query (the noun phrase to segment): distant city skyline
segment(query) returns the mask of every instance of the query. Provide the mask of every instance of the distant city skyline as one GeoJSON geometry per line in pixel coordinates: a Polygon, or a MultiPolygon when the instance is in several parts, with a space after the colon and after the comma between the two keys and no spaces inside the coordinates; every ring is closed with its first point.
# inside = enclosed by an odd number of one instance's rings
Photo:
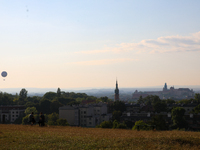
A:
{"type": "Polygon", "coordinates": [[[54,1],[40,0],[28,1],[23,0],[19,1],[0,1],[0,48],[1,52],[0,59],[0,71],[7,71],[8,75],[4,81],[2,77],[0,79],[0,90],[6,88],[92,88],[106,88],[115,87],[116,78],[117,76],[119,87],[144,87],[159,86],[164,85],[165,81],[168,85],[191,86],[200,85],[200,72],[199,68],[200,60],[200,8],[200,1],[196,0],[192,1],[182,0],[172,1],[174,0],[163,1],[157,0],[147,1],[143,0],[139,1],[118,1],[110,0],[94,1],[90,0],[86,1],[66,1],[62,0],[54,1]]]}

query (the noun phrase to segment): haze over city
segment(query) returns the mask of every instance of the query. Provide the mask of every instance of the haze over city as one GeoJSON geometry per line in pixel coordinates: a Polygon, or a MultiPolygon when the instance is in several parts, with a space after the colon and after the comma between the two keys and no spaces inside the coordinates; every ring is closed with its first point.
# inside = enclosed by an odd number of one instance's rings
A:
{"type": "Polygon", "coordinates": [[[200,72],[199,68],[200,60],[200,16],[200,1],[196,0],[190,1],[187,0],[167,1],[154,0],[150,1],[119,1],[109,0],[94,1],[90,0],[84,1],[66,1],[62,0],[54,1],[41,1],[37,0],[31,1],[8,1],[0,1],[0,49],[1,53],[0,58],[0,71],[7,71],[8,75],[5,79],[5,82],[1,76],[0,83],[0,88],[26,88],[30,87],[35,88],[102,88],[115,87],[116,78],[119,83],[119,87],[138,87],[163,86],[165,82],[169,85],[190,86],[196,86],[200,85],[200,72]]]}

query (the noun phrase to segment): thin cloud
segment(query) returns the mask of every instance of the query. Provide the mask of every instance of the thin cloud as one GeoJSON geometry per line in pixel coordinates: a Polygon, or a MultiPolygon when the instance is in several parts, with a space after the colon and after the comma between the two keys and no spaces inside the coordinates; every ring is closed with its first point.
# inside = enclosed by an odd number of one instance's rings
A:
{"type": "Polygon", "coordinates": [[[121,59],[110,59],[96,60],[86,61],[72,62],[66,64],[75,65],[85,65],[89,66],[98,65],[105,65],[119,63],[127,62],[138,61],[138,59],[123,58],[119,58],[121,59]]]}
{"type": "Polygon", "coordinates": [[[87,51],[83,51],[77,52],[75,53],[84,54],[89,54],[108,53],[119,53],[124,52],[133,51],[137,53],[144,53],[142,52],[149,53],[160,53],[173,52],[177,52],[200,51],[200,32],[196,32],[198,33],[191,34],[190,36],[178,36],[180,35],[174,36],[170,36],[160,37],[156,39],[151,39],[143,40],[138,43],[122,43],[115,46],[117,47],[107,47],[101,50],[87,51]]]}

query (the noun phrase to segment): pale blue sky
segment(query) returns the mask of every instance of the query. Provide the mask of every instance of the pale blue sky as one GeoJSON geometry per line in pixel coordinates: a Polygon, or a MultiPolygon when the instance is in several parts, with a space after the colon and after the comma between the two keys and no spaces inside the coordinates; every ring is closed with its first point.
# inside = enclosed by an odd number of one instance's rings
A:
{"type": "Polygon", "coordinates": [[[119,86],[124,87],[137,87],[163,85],[166,81],[169,85],[200,85],[200,73],[199,69],[200,59],[200,17],[199,0],[167,0],[154,0],[150,1],[146,0],[135,1],[127,0],[123,1],[115,0],[107,0],[95,1],[97,0],[74,1],[24,0],[15,1],[11,0],[0,0],[0,70],[9,72],[5,82],[0,80],[0,88],[25,87],[59,87],[63,88],[80,87],[114,87],[116,76],[119,81],[119,86]]]}

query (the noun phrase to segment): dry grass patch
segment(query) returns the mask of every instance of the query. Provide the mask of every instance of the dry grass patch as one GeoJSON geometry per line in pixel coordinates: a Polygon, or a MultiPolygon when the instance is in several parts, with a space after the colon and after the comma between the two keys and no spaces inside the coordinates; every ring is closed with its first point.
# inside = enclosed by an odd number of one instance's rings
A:
{"type": "Polygon", "coordinates": [[[33,126],[19,125],[0,125],[0,141],[1,149],[48,149],[127,149],[165,149],[182,149],[180,150],[189,149],[200,149],[200,132],[169,131],[164,131],[160,132],[156,131],[137,131],[118,129],[106,129],[92,128],[70,127],[60,127],[56,126],[46,127],[33,126]]]}

